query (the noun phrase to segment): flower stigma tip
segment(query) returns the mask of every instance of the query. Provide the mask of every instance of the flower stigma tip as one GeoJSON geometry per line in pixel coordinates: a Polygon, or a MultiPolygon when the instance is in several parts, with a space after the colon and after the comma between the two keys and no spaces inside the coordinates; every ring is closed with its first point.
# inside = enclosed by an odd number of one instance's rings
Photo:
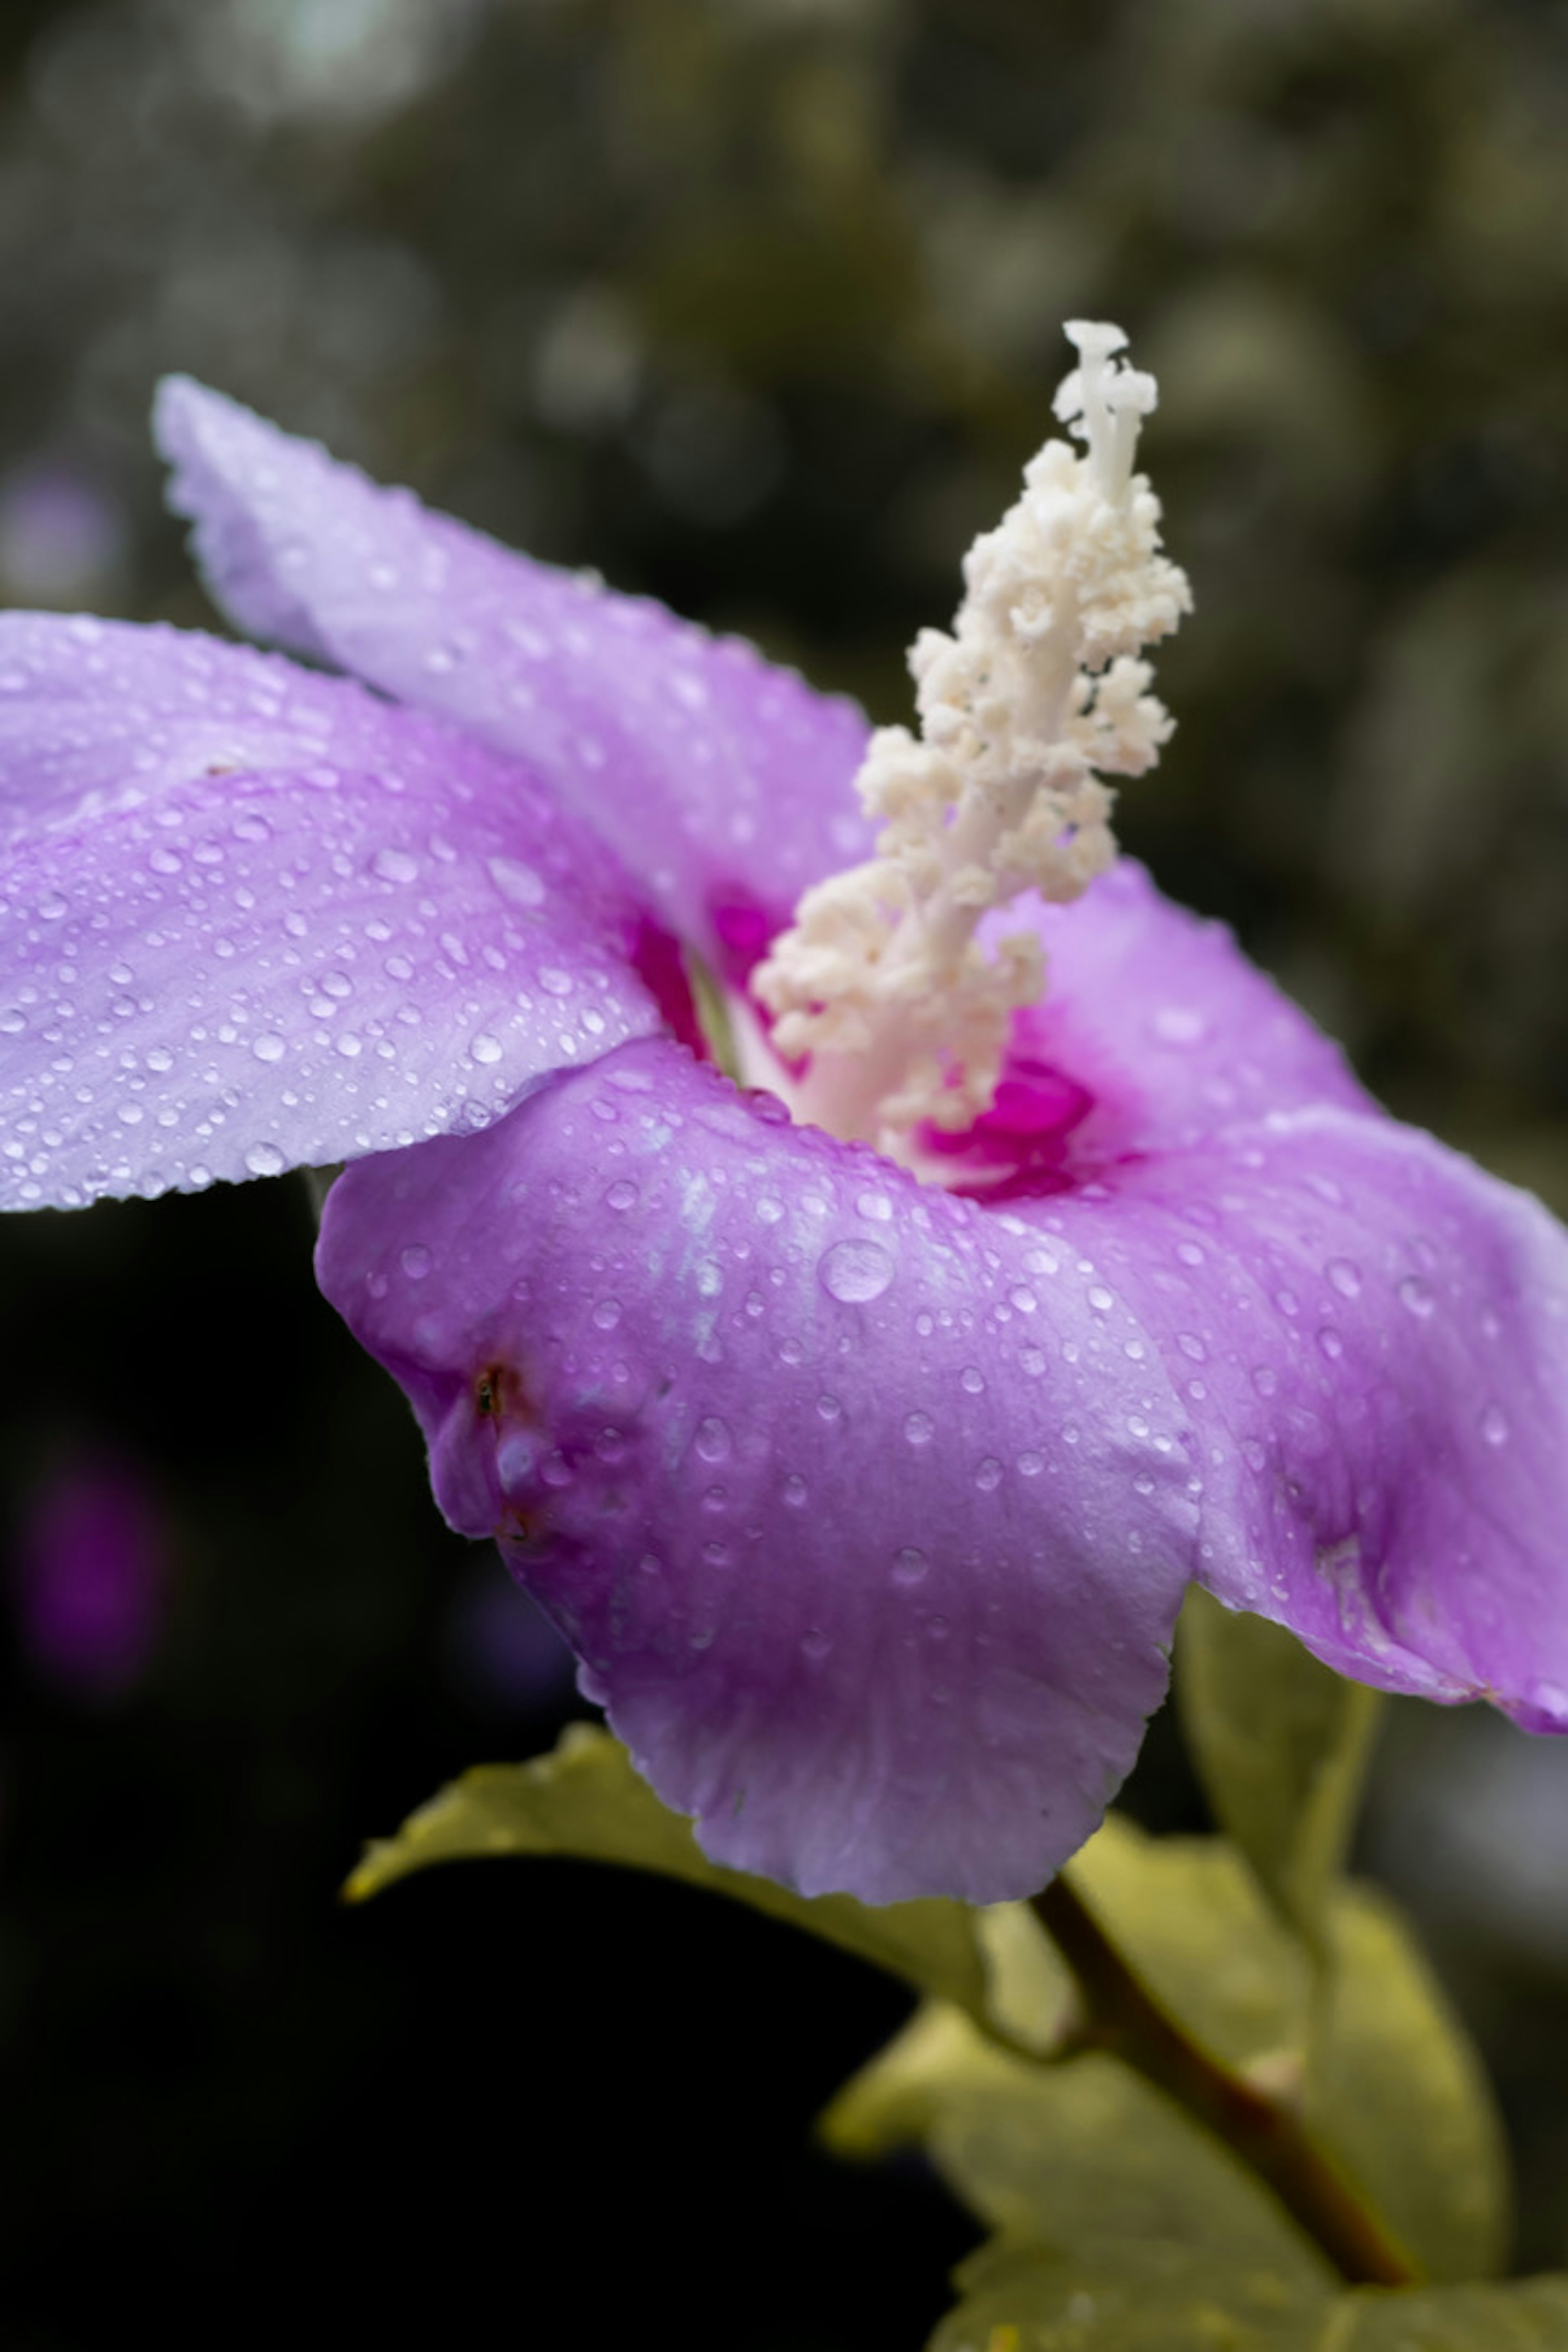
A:
{"type": "Polygon", "coordinates": [[[795,1117],[923,1167],[915,1132],[926,1123],[953,1134],[968,1129],[994,1102],[1014,1012],[1039,1001],[1046,984],[1043,955],[1032,931],[976,938],[982,918],[1030,890],[1057,904],[1076,899],[1114,858],[1113,793],[1100,776],[1144,773],[1173,730],[1140,650],[1172,633],[1193,603],[1185,573],[1160,552],[1160,503],[1133,464],[1141,420],[1156,406],[1156,381],[1114,357],[1127,340],[1116,326],[1074,320],[1064,329],[1080,359],[1056,393],[1054,413],[1086,446],[1049,438],[1026,468],[1024,492],[995,529],[977,538],[963,562],[965,592],[951,633],[924,629],[910,650],[921,734],[895,725],[874,733],[855,783],[863,808],[881,825],[873,858],[808,888],[750,985],[770,1017],[774,1052],[805,1069],[788,1090],[795,1117]]]}

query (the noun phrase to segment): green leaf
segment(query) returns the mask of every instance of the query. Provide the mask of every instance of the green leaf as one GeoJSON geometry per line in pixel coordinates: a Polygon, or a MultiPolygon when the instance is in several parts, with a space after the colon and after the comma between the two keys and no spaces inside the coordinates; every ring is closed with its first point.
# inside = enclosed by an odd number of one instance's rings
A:
{"type": "MultiPolygon", "coordinates": [[[[824,2136],[840,2154],[864,2158],[909,2143],[923,2145],[948,2182],[994,2234],[957,2274],[963,2299],[934,2336],[931,2352],[1568,2352],[1568,2280],[1552,2278],[1510,2285],[1346,2291],[1317,2250],[1229,2152],[1115,2059],[1091,2054],[1047,2069],[1000,2051],[948,2005],[927,2001],[908,2028],[841,2093],[823,2120],[824,2136]]],[[[1388,1959],[1371,1948],[1351,1959],[1349,1979],[1388,1959]]]]}
{"type": "Polygon", "coordinates": [[[430,1864],[483,1856],[563,1855],[629,1865],[722,1894],[850,1951],[984,2021],[988,2030],[1031,2046],[1048,2044],[1071,1994],[1065,1971],[1026,1906],[1004,1906],[1003,1914],[978,1911],[955,1900],[928,1899],[874,1908],[842,1895],[806,1899],[773,1882],[720,1867],[700,1853],[689,1821],[665,1807],[634,1769],[622,1745],[600,1728],[569,1726],[555,1753],[522,1765],[476,1767],[414,1813],[392,1839],[371,1844],[343,1891],[350,1900],[363,1899],[430,1864]]]}
{"type": "Polygon", "coordinates": [[[1568,2352],[1568,2277],[1556,2273],[1500,2284],[1468,2285],[1389,2294],[1364,2289],[1342,2299],[1329,2325],[1313,2352],[1568,2352]]]}
{"type": "Polygon", "coordinates": [[[930,2352],[1331,2352],[1343,2350],[1329,2330],[1342,2299],[1322,2284],[1300,2285],[1264,2267],[1183,2258],[1179,2252],[1169,2261],[1134,2242],[1079,2263],[1037,2249],[996,2243],[960,2268],[961,2301],[931,2338],[930,2352]]]}
{"type": "MultiPolygon", "coordinates": [[[[1154,1839],[1114,1817],[1069,1867],[1074,1885],[1154,1997],[1209,2053],[1271,2095],[1299,2103],[1312,2135],[1427,2275],[1440,2283],[1490,2273],[1501,2256],[1507,2176],[1500,2130],[1478,2063],[1391,1905],[1364,1888],[1342,1890],[1324,1929],[1329,1968],[1316,1973],[1300,1942],[1279,1922],[1236,1850],[1219,1839],[1154,1839]],[[1316,2032],[1308,2050],[1316,1987],[1316,2032]]],[[[959,2140],[932,2137],[932,2148],[958,2192],[997,2226],[1005,2217],[998,2150],[1018,2151],[1014,2194],[1032,2194],[1042,2147],[1063,2129],[1056,2103],[1078,2065],[1048,2074],[990,2051],[983,2079],[967,2058],[948,2084],[925,2047],[912,2076],[905,2075],[900,2042],[830,2111],[830,2129],[846,2150],[886,2142],[896,2113],[905,2138],[929,2138],[948,2109],[965,2119],[959,2140]],[[998,2143],[995,2116],[976,2137],[975,2082],[993,2086],[1006,2129],[998,2143]],[[991,2148],[983,2175],[963,2152],[991,2148]],[[888,2084],[900,2085],[900,2106],[886,2105],[888,2084]]],[[[1159,2141],[1156,2122],[1128,2129],[1126,2164],[1135,2168],[1159,2141]]],[[[1126,2192],[1105,2181],[1092,2190],[1097,2207],[1126,2192]]],[[[1194,2125],[1174,2119],[1205,2154],[1212,2145],[1194,2125]]],[[[940,2030],[924,2016],[910,2030],[929,2037],[940,2030]]]]}
{"type": "Polygon", "coordinates": [[[1509,2194],[1508,2164],[1502,2130],[1480,2063],[1392,1903],[1369,1887],[1345,1889],[1332,1916],[1329,2010],[1306,2082],[1305,2117],[1355,2179],[1363,2181],[1387,2221],[1435,2282],[1471,2280],[1494,2273],[1505,2258],[1509,2194]]]}
{"type": "Polygon", "coordinates": [[[1300,1944],[1260,1898],[1256,1882],[1234,1846],[1219,1838],[1152,1838],[1123,1817],[1112,1815],[1068,1867],[1068,1878],[1161,2005],[1213,2053],[1240,2071],[1302,2069],[1311,2011],[1313,1972],[1300,1944]]]}
{"type": "Polygon", "coordinates": [[[1363,2289],[1337,2293],[1283,2285],[1274,2273],[1253,2266],[1230,2267],[1205,2258],[1163,2264],[1135,2244],[1080,2263],[1039,2249],[995,2243],[970,2260],[958,2273],[963,2297],[931,2338],[931,2352],[1568,2352],[1568,2279],[1555,2274],[1506,2284],[1392,2291],[1363,2289]]]}
{"type": "Polygon", "coordinates": [[[1092,2054],[1047,2068],[999,2051],[949,2006],[928,2001],[903,2032],[841,2092],[821,2121],[826,2143],[841,2154],[863,2158],[907,2143],[923,2144],[949,2184],[978,2217],[1009,2242],[1047,2248],[1064,2257],[1127,2260],[1130,2248],[1156,2269],[1199,2258],[1250,2266],[1293,2291],[1331,2282],[1331,2270],[1254,2176],[1220,2144],[1114,2058],[1092,2054]]]}
{"type": "Polygon", "coordinates": [[[1391,1903],[1364,1887],[1340,1888],[1321,1929],[1325,1967],[1315,1971],[1299,1942],[1281,1927],[1233,1846],[1219,1839],[1151,1839],[1124,1821],[1112,1819],[1069,1867],[1074,1884],[1159,2001],[1214,2053],[1273,2094],[1298,2095],[1313,2132],[1434,2280],[1490,2275],[1502,2259],[1508,2193],[1506,2155],[1500,2124],[1479,2062],[1391,1903]]]}
{"type": "Polygon", "coordinates": [[[1331,1889],[1343,1861],[1378,1714],[1379,1694],[1341,1677],[1310,1655],[1286,1629],[1254,1615],[1230,1612],[1195,1586],[1188,1596],[1177,1633],[1175,1689],[1184,1738],[1215,1819],[1246,1855],[1266,1893],[1284,1918],[1310,1941],[1321,1935],[1331,1889]]]}

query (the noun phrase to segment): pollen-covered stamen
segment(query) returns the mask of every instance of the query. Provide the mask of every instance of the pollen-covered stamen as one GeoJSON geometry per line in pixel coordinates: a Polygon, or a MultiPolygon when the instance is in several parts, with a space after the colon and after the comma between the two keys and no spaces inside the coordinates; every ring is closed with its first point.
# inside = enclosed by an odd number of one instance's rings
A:
{"type": "Polygon", "coordinates": [[[1087,445],[1083,455],[1052,439],[1026,468],[1024,493],[995,530],[978,538],[964,562],[966,593],[952,634],[924,630],[910,653],[921,734],[893,727],[874,735],[856,785],[868,814],[882,822],[875,857],[808,890],[751,986],[774,1020],[773,1044],[784,1057],[810,1062],[795,1097],[799,1116],[909,1158],[910,1131],[928,1121],[952,1131],[970,1127],[994,1097],[1012,1013],[1043,992],[1044,967],[1032,936],[1004,937],[985,953],[974,937],[982,916],[1031,888],[1054,902],[1076,898],[1113,857],[1112,793],[1097,773],[1142,773],[1173,730],[1139,650],[1170,633],[1192,603],[1185,575],[1159,552],[1159,503],[1132,465],[1140,421],[1156,404],[1155,382],[1114,359],[1126,339],[1114,326],[1073,320],[1066,328],[1081,361],[1057,393],[1056,412],[1087,445]]]}

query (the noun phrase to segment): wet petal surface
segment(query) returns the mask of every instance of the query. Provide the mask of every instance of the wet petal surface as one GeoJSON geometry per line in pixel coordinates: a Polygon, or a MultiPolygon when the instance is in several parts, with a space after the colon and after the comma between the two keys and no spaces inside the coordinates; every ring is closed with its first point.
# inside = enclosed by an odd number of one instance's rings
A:
{"type": "Polygon", "coordinates": [[[588,1075],[560,1080],[490,1132],[360,1163],[330,1195],[317,1265],[323,1289],[409,1392],[431,1444],[437,1495],[453,1523],[472,1535],[494,1533],[585,1660],[590,1688],[666,1801],[699,1817],[707,1851],[739,1867],[878,1901],[937,1891],[994,1900],[1037,1887],[1089,1832],[1130,1762],[1164,1685],[1169,1632],[1194,1551],[1186,1420],[1159,1362],[1090,1266],[1016,1220],[924,1188],[887,1162],[785,1122],[767,1097],[745,1097],[670,1043],[626,1046],[588,1075]]]}
{"type": "Polygon", "coordinates": [[[805,884],[868,854],[870,835],[849,789],[866,741],[866,721],[850,704],[820,696],[736,640],[717,640],[650,601],[630,598],[522,556],[367,478],[185,378],[162,386],[154,423],[160,446],[174,468],[170,502],[194,520],[196,553],[216,599],[245,630],[352,671],[400,698],[449,714],[489,743],[523,756],[547,777],[565,803],[589,819],[646,884],[662,922],[731,971],[751,961],[767,931],[785,922],[805,884]]]}
{"type": "Polygon", "coordinates": [[[1378,1113],[1337,1048],[1243,953],[1226,926],[1200,919],[1165,898],[1137,862],[1121,857],[1073,904],[1047,908],[1031,897],[987,919],[990,938],[1032,927],[1046,952],[1047,990],[1041,1004],[1015,1015],[1010,1043],[1015,1067],[1058,1074],[1079,1097],[1060,1160],[1064,1173],[1080,1181],[1118,1162],[1203,1141],[1235,1123],[1313,1104],[1378,1113]]]}
{"type": "Polygon", "coordinates": [[[1116,1260],[1129,1303],[1157,1340],[1203,1441],[1204,1515],[1199,1572],[1220,1598],[1285,1622],[1330,1664],[1361,1680],[1441,1697],[1489,1696],[1531,1729],[1568,1729],[1568,1586],[1562,1539],[1568,1511],[1568,1236],[1538,1203],[1408,1128],[1327,1110],[1284,1115],[1196,1152],[1132,1165],[1118,1180],[1116,1260]]]}
{"type": "Polygon", "coordinates": [[[7,614],[0,629],[0,1203],[75,1205],[105,1193],[155,1192],[338,1160],[496,1118],[542,1072],[656,1027],[652,1001],[623,960],[638,919],[608,853],[557,809],[525,768],[342,680],[312,676],[279,659],[173,630],[7,614]]]}

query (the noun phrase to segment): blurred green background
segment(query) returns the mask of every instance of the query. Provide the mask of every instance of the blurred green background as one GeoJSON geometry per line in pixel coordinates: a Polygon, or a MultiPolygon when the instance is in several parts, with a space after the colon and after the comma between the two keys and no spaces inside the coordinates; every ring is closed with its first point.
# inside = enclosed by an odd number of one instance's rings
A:
{"type": "MultiPolygon", "coordinates": [[[[0,600],[215,625],[162,504],[145,421],[155,377],[184,368],[510,541],[744,633],[886,719],[908,715],[903,646],[953,608],[961,552],[1012,499],[1065,365],[1064,315],[1118,319],[1163,389],[1144,448],[1199,609],[1159,667],[1179,730],[1159,772],[1126,793],[1121,834],[1173,894],[1217,915],[1345,1045],[1384,1100],[1568,1208],[1568,8],[1549,0],[10,0],[0,20],[0,600]]],[[[468,1760],[542,1747],[571,1698],[548,1641],[490,1561],[439,1528],[406,1414],[312,1293],[303,1192],[266,1187],[6,1227],[0,1441],[12,1603],[0,1743],[0,2305],[23,2347],[96,2346],[128,2300],[183,2338],[237,2345],[430,2310],[463,2342],[498,2295],[520,2340],[668,2317],[697,2344],[862,2352],[920,2342],[968,2231],[924,2179],[839,2176],[805,2144],[810,2113],[900,2005],[843,1963],[665,1891],[556,1867],[436,1874],[351,1917],[332,1899],[357,1847],[468,1760]],[[133,1661],[86,1678],[38,1634],[27,1550],[48,1496],[110,1458],[155,1498],[166,1549],[133,1661]]],[[[1500,2078],[1522,2167],[1524,2260],[1568,2262],[1568,1756],[1481,1717],[1406,1710],[1385,1742],[1366,1856],[1419,1907],[1500,2078]]],[[[1155,1738],[1133,1795],[1158,1823],[1199,1818],[1173,1738],[1155,1738]]]]}

